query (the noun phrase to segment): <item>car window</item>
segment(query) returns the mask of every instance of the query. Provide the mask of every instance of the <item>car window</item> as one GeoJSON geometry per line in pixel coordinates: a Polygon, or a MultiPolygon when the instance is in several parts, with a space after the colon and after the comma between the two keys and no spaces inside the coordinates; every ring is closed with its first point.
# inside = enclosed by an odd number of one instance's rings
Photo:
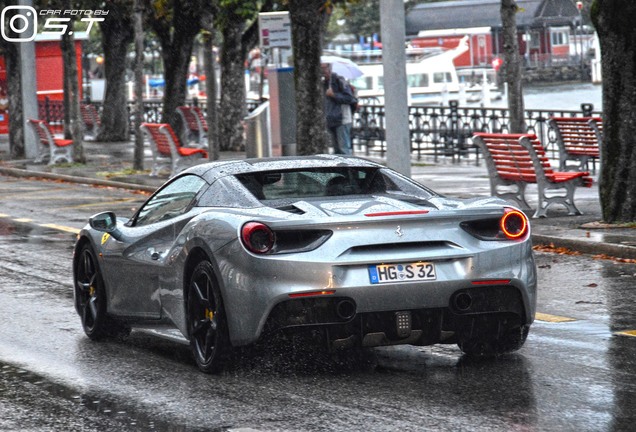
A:
{"type": "Polygon", "coordinates": [[[351,167],[346,168],[335,167],[331,168],[307,169],[262,172],[242,174],[236,176],[242,185],[257,199],[261,201],[276,200],[290,201],[315,197],[320,197],[373,194],[378,195],[389,195],[394,194],[400,196],[408,195],[421,199],[426,199],[432,197],[432,192],[409,180],[384,169],[351,167]]]}
{"type": "Polygon", "coordinates": [[[175,180],[163,188],[144,204],[137,214],[134,225],[137,226],[142,226],[170,219],[186,213],[190,209],[193,202],[198,193],[206,183],[202,178],[194,175],[186,175],[175,180]]]}

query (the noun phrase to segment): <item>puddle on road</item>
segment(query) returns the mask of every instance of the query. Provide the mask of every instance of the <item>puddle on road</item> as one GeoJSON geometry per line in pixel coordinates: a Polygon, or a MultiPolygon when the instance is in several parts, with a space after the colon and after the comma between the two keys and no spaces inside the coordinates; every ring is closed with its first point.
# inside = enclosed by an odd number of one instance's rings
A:
{"type": "Polygon", "coordinates": [[[64,232],[49,228],[40,226],[30,223],[20,223],[7,219],[0,218],[0,236],[9,241],[35,243],[68,242],[73,245],[77,237],[75,233],[64,232]]]}
{"type": "MultiPolygon", "coordinates": [[[[140,408],[113,399],[101,397],[88,393],[80,393],[76,390],[48,380],[44,377],[16,366],[0,362],[0,388],[11,388],[11,398],[7,398],[6,392],[0,392],[0,402],[4,399],[12,405],[23,408],[28,412],[35,414],[43,413],[55,424],[57,416],[64,416],[69,414],[53,408],[71,402],[78,407],[78,418],[90,417],[92,425],[99,428],[101,419],[106,424],[118,423],[127,430],[144,430],[184,432],[196,432],[204,430],[181,425],[158,419],[142,412],[140,408]],[[95,412],[99,417],[95,419],[95,412]],[[16,390],[21,393],[16,395],[16,390]]],[[[12,413],[3,413],[7,419],[11,419],[12,413]]],[[[73,418],[66,418],[61,420],[73,422],[73,418]]],[[[15,419],[19,419],[19,413],[15,413],[15,419]]]]}

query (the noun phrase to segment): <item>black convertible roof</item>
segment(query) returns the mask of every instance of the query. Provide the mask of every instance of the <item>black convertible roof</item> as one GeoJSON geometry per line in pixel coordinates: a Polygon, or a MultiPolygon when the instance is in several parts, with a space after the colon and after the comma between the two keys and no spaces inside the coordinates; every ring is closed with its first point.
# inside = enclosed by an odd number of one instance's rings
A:
{"type": "Polygon", "coordinates": [[[303,168],[355,167],[382,167],[382,165],[363,158],[348,156],[322,154],[324,155],[306,156],[293,156],[273,158],[258,158],[224,161],[218,161],[197,165],[188,169],[183,173],[192,173],[203,177],[208,183],[212,183],[217,179],[222,177],[244,173],[264,171],[273,171],[303,168]]]}

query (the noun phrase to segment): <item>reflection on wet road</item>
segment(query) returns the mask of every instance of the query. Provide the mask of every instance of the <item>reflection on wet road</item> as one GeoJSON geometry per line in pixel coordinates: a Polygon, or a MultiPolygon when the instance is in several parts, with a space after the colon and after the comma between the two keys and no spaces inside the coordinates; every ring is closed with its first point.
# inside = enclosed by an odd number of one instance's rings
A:
{"type": "Polygon", "coordinates": [[[334,357],[322,354],[311,346],[267,343],[241,351],[229,371],[219,376],[207,376],[196,370],[187,346],[135,330],[127,341],[93,343],[84,336],[72,303],[71,253],[74,235],[33,225],[16,224],[0,218],[0,339],[0,429],[99,430],[147,430],[176,431],[253,429],[258,430],[487,430],[491,431],[534,430],[577,431],[632,430],[636,409],[636,338],[617,334],[636,327],[636,266],[575,256],[537,253],[540,270],[539,311],[547,316],[568,317],[571,321],[535,321],[527,342],[518,354],[480,362],[463,357],[455,346],[381,348],[334,357]]]}

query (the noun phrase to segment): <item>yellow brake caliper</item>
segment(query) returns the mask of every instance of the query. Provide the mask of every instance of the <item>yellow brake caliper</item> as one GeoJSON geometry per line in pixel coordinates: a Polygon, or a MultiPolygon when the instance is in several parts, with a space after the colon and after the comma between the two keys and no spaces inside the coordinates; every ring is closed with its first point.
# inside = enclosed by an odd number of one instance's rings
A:
{"type": "Polygon", "coordinates": [[[214,316],[214,311],[210,310],[209,311],[206,307],[205,312],[205,317],[211,321],[213,320],[214,316]]]}

